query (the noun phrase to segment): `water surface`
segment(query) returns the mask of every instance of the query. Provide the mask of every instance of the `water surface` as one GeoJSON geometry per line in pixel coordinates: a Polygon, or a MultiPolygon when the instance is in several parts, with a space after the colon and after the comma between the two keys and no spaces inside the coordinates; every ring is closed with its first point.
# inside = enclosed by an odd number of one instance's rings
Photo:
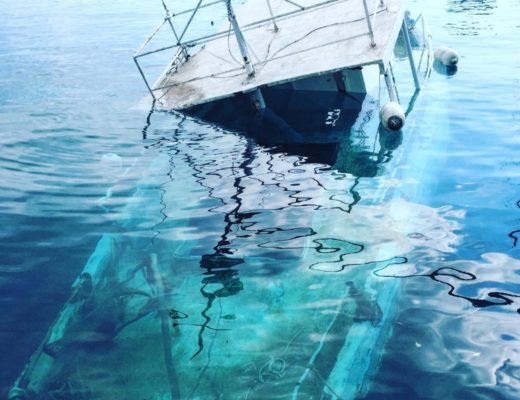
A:
{"type": "MultiPolygon", "coordinates": [[[[517,238],[520,227],[517,187],[520,175],[518,154],[519,113],[518,1],[444,1],[434,6],[425,1],[409,2],[413,11],[425,13],[435,44],[456,48],[462,56],[457,74],[448,77],[435,71],[425,84],[406,126],[402,145],[379,160],[361,136],[376,125],[359,121],[351,137],[339,146],[335,163],[302,151],[255,143],[253,139],[173,114],[150,112],[142,99],[146,94],[130,55],[163,14],[159,3],[154,6],[131,2],[3,2],[0,29],[1,82],[0,115],[2,153],[0,163],[2,261],[0,275],[2,317],[0,385],[7,391],[70,295],[70,288],[103,234],[123,235],[136,249],[127,259],[138,264],[151,247],[164,259],[178,259],[172,277],[186,276],[193,288],[177,311],[199,316],[193,323],[204,326],[208,316],[230,327],[239,320],[254,328],[261,317],[256,313],[253,322],[239,312],[242,299],[267,298],[254,310],[273,316],[282,305],[296,301],[287,282],[299,270],[302,286],[317,293],[324,284],[331,286],[330,303],[321,299],[326,314],[347,282],[373,282],[373,289],[400,287],[400,294],[392,298],[393,329],[372,384],[365,394],[368,399],[419,398],[476,398],[509,399],[518,398],[520,357],[518,353],[520,293],[517,238]]],[[[303,327],[294,324],[271,350],[278,360],[309,347],[297,336],[303,327]]],[[[211,353],[211,324],[190,331],[194,339],[185,348],[189,359],[199,351],[211,353]]],[[[246,365],[241,373],[248,387],[246,378],[284,384],[277,362],[258,366],[257,378],[246,365]]],[[[379,324],[375,305],[359,325],[379,324]]],[[[410,88],[402,87],[402,98],[409,98],[410,88]]],[[[313,304],[313,297],[301,300],[301,305],[313,304]]],[[[404,68],[397,71],[403,80],[408,79],[404,68]]],[[[92,379],[107,384],[101,373],[92,379]]],[[[320,366],[330,372],[332,368],[325,360],[320,366]]],[[[122,388],[112,381],[115,394],[122,388]]]]}

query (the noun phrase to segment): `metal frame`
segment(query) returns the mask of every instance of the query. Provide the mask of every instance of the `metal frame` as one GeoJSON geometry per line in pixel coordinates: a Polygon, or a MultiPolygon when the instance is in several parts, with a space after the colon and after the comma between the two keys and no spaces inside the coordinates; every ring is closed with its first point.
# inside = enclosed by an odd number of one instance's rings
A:
{"type": "MultiPolygon", "coordinates": [[[[243,61],[243,67],[249,79],[254,76],[255,71],[249,55],[249,50],[243,33],[260,25],[272,22],[275,33],[279,30],[276,20],[285,19],[300,13],[307,12],[320,7],[324,7],[336,3],[347,2],[352,0],[322,0],[305,7],[292,0],[281,0],[295,7],[295,10],[285,12],[275,15],[272,9],[270,0],[266,0],[266,6],[269,12],[269,17],[240,26],[235,16],[230,0],[199,0],[194,8],[172,13],[165,4],[165,0],[161,0],[165,13],[164,19],[146,39],[134,54],[134,61],[145,84],[153,99],[157,100],[154,92],[159,89],[156,86],[160,79],[153,85],[149,83],[139,59],[146,56],[175,48],[180,48],[161,77],[188,60],[190,56],[188,49],[229,35],[229,30],[219,32],[184,41],[185,36],[200,10],[223,3],[227,10],[227,14],[240,50],[243,61]],[[151,50],[145,51],[146,47],[166,24],[169,24],[174,40],[174,44],[169,45],[151,50]],[[188,21],[180,33],[175,29],[173,21],[176,16],[190,14],[188,21]]],[[[379,7],[384,5],[383,0],[375,0],[374,12],[370,13],[367,0],[363,1],[371,47],[376,46],[374,29],[375,25],[375,18],[378,13],[379,7]]]]}
{"type": "Polygon", "coordinates": [[[363,0],[363,4],[365,12],[368,27],[369,35],[372,47],[375,47],[376,45],[373,28],[372,21],[370,18],[370,13],[368,7],[367,0],[363,0]]]}
{"type": "Polygon", "coordinates": [[[384,76],[385,81],[390,101],[394,102],[399,103],[399,100],[397,95],[397,91],[395,85],[395,79],[393,73],[393,71],[390,65],[386,66],[384,64],[380,64],[379,66],[380,70],[380,74],[384,76]]]}
{"type": "Polygon", "coordinates": [[[274,30],[276,32],[280,31],[279,30],[279,27],[277,26],[273,11],[271,5],[270,0],[266,0],[267,6],[272,19],[274,30]]]}
{"type": "Polygon", "coordinates": [[[251,57],[250,59],[248,47],[235,15],[233,8],[231,4],[231,0],[225,0],[227,11],[227,15],[234,32],[242,58],[244,62],[244,66],[246,70],[248,78],[252,78],[255,74],[255,70],[251,62],[251,57]]]}
{"type": "MultiPolygon", "coordinates": [[[[409,32],[410,27],[408,25],[405,17],[402,22],[401,31],[405,44],[416,91],[414,96],[421,90],[420,83],[418,76],[418,71],[413,56],[413,52],[409,32]]],[[[380,72],[384,77],[388,92],[390,101],[399,103],[399,98],[396,87],[395,80],[391,64],[389,62],[388,66],[380,63],[380,72]]],[[[423,40],[425,34],[423,24],[423,40]]],[[[421,14],[420,18],[422,18],[421,14]]]]}
{"type": "Polygon", "coordinates": [[[412,48],[409,33],[409,29],[407,25],[406,19],[403,19],[401,30],[403,34],[404,39],[407,51],[407,53],[412,73],[416,89],[420,91],[420,85],[418,77],[417,70],[413,56],[412,48]]]}
{"type": "Polygon", "coordinates": [[[375,47],[376,45],[374,28],[376,25],[376,17],[378,13],[380,7],[384,7],[384,0],[375,0],[374,5],[374,11],[370,15],[369,5],[367,0],[363,0],[363,4],[365,13],[365,17],[367,22],[368,29],[371,47],[375,47]]]}

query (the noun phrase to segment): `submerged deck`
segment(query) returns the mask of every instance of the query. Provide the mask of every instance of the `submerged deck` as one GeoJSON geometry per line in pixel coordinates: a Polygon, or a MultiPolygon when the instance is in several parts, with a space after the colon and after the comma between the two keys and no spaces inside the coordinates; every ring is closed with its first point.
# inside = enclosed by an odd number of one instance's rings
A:
{"type": "Polygon", "coordinates": [[[166,72],[151,89],[164,108],[178,110],[232,96],[237,93],[246,93],[264,85],[272,86],[301,79],[365,65],[378,64],[385,68],[390,58],[402,24],[404,15],[403,0],[369,1],[371,18],[374,22],[374,40],[376,45],[372,47],[363,0],[342,0],[323,2],[320,6],[312,7],[316,0],[297,1],[305,9],[295,13],[295,5],[284,1],[271,1],[273,12],[279,30],[275,32],[265,0],[250,0],[236,10],[236,15],[248,46],[255,74],[252,78],[248,78],[245,69],[239,62],[241,58],[236,39],[231,31],[231,35],[224,35],[206,43],[190,56],[188,60],[174,68],[168,67],[166,72]],[[248,27],[248,25],[265,18],[266,22],[248,27]]]}

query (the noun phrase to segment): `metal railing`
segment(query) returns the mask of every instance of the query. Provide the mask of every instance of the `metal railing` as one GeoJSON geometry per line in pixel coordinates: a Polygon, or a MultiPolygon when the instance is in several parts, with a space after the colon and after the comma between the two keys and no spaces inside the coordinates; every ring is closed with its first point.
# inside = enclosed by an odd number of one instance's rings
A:
{"type": "MultiPolygon", "coordinates": [[[[190,56],[189,49],[230,35],[230,29],[233,29],[243,61],[243,67],[249,77],[254,76],[254,67],[249,56],[249,48],[242,33],[266,24],[272,24],[275,32],[279,30],[277,22],[294,16],[300,13],[307,12],[337,3],[349,2],[353,0],[323,0],[304,5],[292,0],[277,0],[289,4],[294,9],[275,14],[270,0],[265,0],[269,16],[240,26],[234,14],[230,0],[198,0],[195,7],[172,13],[166,5],[165,0],[161,0],[165,15],[163,20],[144,41],[133,56],[134,61],[150,94],[156,100],[155,92],[162,89],[156,85],[161,82],[167,74],[175,73],[180,66],[188,60],[190,56]],[[225,9],[231,28],[193,38],[187,38],[187,33],[194,22],[200,10],[222,4],[225,9]],[[156,80],[154,84],[150,84],[139,61],[143,57],[169,50],[176,49],[175,55],[160,77],[156,80]],[[170,28],[173,40],[171,44],[150,50],[145,50],[149,44],[167,24],[170,28]],[[181,16],[188,16],[188,20],[181,30],[177,30],[174,25],[174,20],[181,16]]],[[[374,0],[373,12],[369,8],[369,0],[363,0],[364,16],[367,23],[369,40],[372,47],[376,46],[375,27],[376,17],[384,5],[384,0],[374,0]]]]}
{"type": "Polygon", "coordinates": [[[385,6],[384,0],[374,0],[374,12],[370,13],[368,1],[367,0],[363,0],[363,4],[369,33],[370,41],[372,47],[375,47],[376,45],[374,29],[377,15],[380,8],[385,6]]]}

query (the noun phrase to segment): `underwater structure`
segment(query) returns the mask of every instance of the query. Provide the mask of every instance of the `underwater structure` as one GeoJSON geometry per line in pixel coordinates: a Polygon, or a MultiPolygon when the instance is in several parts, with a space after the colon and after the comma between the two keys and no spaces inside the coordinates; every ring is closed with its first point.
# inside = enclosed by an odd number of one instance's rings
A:
{"type": "MultiPolygon", "coordinates": [[[[10,399],[155,399],[354,398],[369,388],[370,376],[376,372],[381,350],[392,329],[392,299],[399,291],[398,281],[378,279],[359,266],[375,264],[381,267],[404,261],[399,255],[405,250],[392,233],[373,234],[376,216],[390,209],[371,210],[360,203],[359,178],[377,174],[377,170],[359,170],[359,176],[352,174],[360,164],[346,144],[338,150],[336,172],[322,175],[319,183],[313,180],[317,165],[310,154],[302,164],[302,155],[258,150],[248,138],[206,131],[202,136],[211,136],[212,141],[201,147],[200,137],[185,135],[175,145],[173,180],[181,177],[188,190],[166,190],[160,198],[147,170],[120,224],[120,232],[104,235],[74,284],[68,301],[10,392],[10,399]],[[213,145],[228,146],[234,143],[237,164],[231,169],[227,160],[216,160],[210,150],[213,145]],[[348,213],[366,215],[354,224],[336,222],[348,213]],[[173,217],[157,223],[159,211],[173,217]],[[194,177],[193,170],[211,168],[194,177]],[[208,235],[207,226],[216,227],[208,235]],[[202,207],[210,211],[201,215],[202,207]]],[[[172,160],[162,158],[150,166],[150,170],[162,168],[172,160]]]]}
{"type": "MultiPolygon", "coordinates": [[[[317,147],[328,150],[332,144],[282,144],[280,149],[259,146],[247,135],[234,135],[183,117],[170,115],[181,128],[166,152],[151,164],[117,224],[117,231],[103,236],[73,286],[70,297],[10,392],[10,399],[215,399],[306,399],[311,398],[354,399],[367,391],[378,366],[382,350],[391,333],[394,315],[393,302],[399,291],[399,281],[382,279],[372,274],[372,270],[404,263],[410,245],[407,227],[381,229],[381,225],[394,226],[392,219],[412,209],[414,205],[388,202],[389,186],[374,187],[371,198],[363,198],[368,189],[361,182],[382,175],[400,141],[393,143],[382,135],[376,152],[372,150],[373,141],[361,133],[337,145],[329,160],[324,160],[317,147]],[[214,148],[232,148],[230,157],[218,157],[214,148]]],[[[367,118],[361,118],[356,124],[358,129],[367,118]]]]}
{"type": "MultiPolygon", "coordinates": [[[[182,41],[184,31],[176,31],[170,11],[161,26],[169,26],[176,38],[179,55],[150,90],[160,109],[184,111],[167,114],[176,127],[166,152],[149,164],[114,232],[103,236],[72,287],[70,297],[11,389],[8,400],[97,399],[355,399],[367,393],[394,322],[393,302],[399,293],[399,281],[379,278],[373,271],[407,263],[405,255],[417,238],[405,223],[411,214],[433,221],[440,219],[435,213],[414,204],[393,199],[392,186],[379,182],[388,165],[403,162],[392,155],[399,146],[408,144],[401,131],[382,128],[374,110],[380,107],[382,77],[387,85],[389,101],[398,100],[391,68],[396,43],[412,59],[401,0],[375,1],[375,12],[370,14],[365,1],[268,2],[265,15],[256,10],[261,2],[254,0],[235,15],[260,33],[269,30],[276,36],[296,17],[312,22],[314,12],[321,12],[330,27],[310,29],[336,29],[343,24],[333,19],[338,7],[355,4],[346,14],[362,32],[337,43],[356,41],[360,57],[368,48],[370,57],[363,61],[272,80],[273,86],[259,79],[267,66],[252,62],[255,74],[248,77],[240,66],[240,79],[230,78],[231,89],[218,94],[215,87],[197,100],[185,85],[175,83],[186,66],[214,52],[208,44],[193,55],[185,54],[194,48],[182,41]],[[386,28],[384,36],[374,29],[376,18],[386,28]],[[248,22],[247,16],[255,15],[263,23],[248,22]]],[[[205,5],[203,1],[187,14],[190,22],[205,5]]],[[[207,7],[230,5],[228,1],[207,2],[207,7]]],[[[211,38],[217,41],[232,35],[230,30],[211,38]]],[[[240,52],[240,41],[236,41],[235,52],[240,52]]]]}

